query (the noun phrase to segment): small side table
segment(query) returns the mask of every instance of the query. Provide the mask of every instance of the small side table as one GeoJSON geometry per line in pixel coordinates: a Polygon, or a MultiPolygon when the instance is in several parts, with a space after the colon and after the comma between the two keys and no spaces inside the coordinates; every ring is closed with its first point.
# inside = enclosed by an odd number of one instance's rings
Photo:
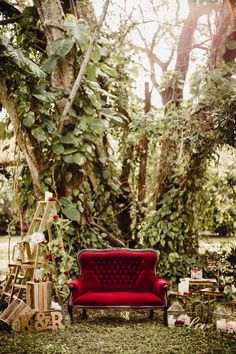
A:
{"type": "Polygon", "coordinates": [[[214,291],[210,289],[206,288],[207,289],[203,289],[199,290],[199,293],[204,296],[205,296],[209,299],[208,300],[216,298],[222,298],[224,294],[222,292],[218,291],[219,290],[214,291]]]}
{"type": "Polygon", "coordinates": [[[188,298],[189,300],[197,296],[197,293],[192,293],[194,292],[190,293],[180,294],[179,292],[175,291],[169,291],[168,294],[168,296],[173,296],[173,298],[181,301],[185,310],[186,310],[188,298]]]}
{"type": "Polygon", "coordinates": [[[217,285],[217,280],[215,279],[209,279],[205,278],[199,279],[189,278],[189,286],[204,286],[204,287],[208,286],[212,286],[217,285]]]}

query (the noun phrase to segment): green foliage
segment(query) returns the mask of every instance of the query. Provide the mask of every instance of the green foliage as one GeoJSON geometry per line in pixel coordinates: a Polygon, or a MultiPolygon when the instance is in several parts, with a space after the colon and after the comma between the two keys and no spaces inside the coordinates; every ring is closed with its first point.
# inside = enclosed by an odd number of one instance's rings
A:
{"type": "MultiPolygon", "coordinates": [[[[139,237],[143,244],[161,250],[161,274],[174,282],[180,277],[186,275],[194,261],[198,247],[197,227],[199,227],[197,220],[198,215],[194,213],[194,207],[200,204],[200,191],[203,185],[208,160],[212,157],[219,142],[229,143],[234,147],[235,137],[232,133],[235,122],[234,106],[235,102],[235,90],[231,83],[231,78],[227,79],[225,76],[231,69],[223,65],[221,69],[206,74],[204,69],[203,73],[200,90],[196,92],[196,96],[200,91],[200,96],[194,97],[193,101],[198,103],[195,111],[184,108],[177,109],[169,106],[166,114],[167,120],[164,134],[169,154],[166,157],[166,170],[162,171],[165,181],[164,192],[159,200],[156,211],[150,211],[139,231],[139,237]],[[181,135],[181,141],[178,140],[181,135]]],[[[227,210],[223,218],[224,222],[228,223],[227,219],[231,212],[227,210]]],[[[231,218],[231,228],[234,229],[234,222],[231,218]]],[[[232,202],[235,198],[235,194],[231,192],[232,202]]],[[[222,217],[218,211],[218,218],[222,217]]],[[[212,193],[211,200],[215,197],[212,193]]],[[[211,215],[211,221],[215,216],[211,215]]],[[[232,177],[230,180],[233,184],[232,177]]]]}
{"type": "Polygon", "coordinates": [[[233,168],[234,152],[230,148],[228,156],[227,150],[222,150],[218,152],[219,159],[213,161],[209,167],[205,176],[206,180],[201,191],[199,196],[197,196],[198,203],[196,203],[196,209],[197,217],[196,215],[197,226],[199,230],[207,230],[217,234],[220,236],[227,236],[234,235],[236,231],[235,214],[235,173],[233,168]],[[224,158],[228,159],[230,155],[231,163],[227,167],[227,163],[224,158]]]}
{"type": "Polygon", "coordinates": [[[172,88],[174,88],[172,87],[184,89],[183,88],[185,82],[181,73],[180,72],[172,71],[165,71],[162,76],[161,78],[160,91],[164,91],[168,89],[168,88],[172,88]]]}
{"type": "Polygon", "coordinates": [[[27,57],[23,50],[22,50],[18,48],[14,48],[10,43],[9,39],[5,36],[1,36],[0,39],[1,42],[5,47],[6,56],[8,56],[13,59],[13,60],[19,67],[24,69],[32,73],[40,78],[45,78],[45,74],[40,68],[40,67],[27,57]]]}
{"type": "Polygon", "coordinates": [[[78,44],[81,49],[85,49],[88,44],[90,40],[90,35],[91,37],[89,26],[81,19],[79,19],[79,20],[72,15],[70,14],[71,15],[67,15],[67,18],[65,22],[65,29],[69,37],[73,38],[74,41],[78,44]]]}
{"type": "MultiPolygon", "coordinates": [[[[206,277],[213,277],[217,279],[219,284],[224,285],[222,286],[234,285],[235,280],[236,264],[236,248],[234,244],[224,243],[226,244],[209,246],[209,248],[201,255],[202,263],[204,269],[204,273],[206,277]]],[[[227,292],[227,290],[225,295],[229,295],[227,292]]],[[[227,300],[230,300],[228,296],[227,296],[227,300]]],[[[233,294],[232,295],[233,298],[233,294]]]]}

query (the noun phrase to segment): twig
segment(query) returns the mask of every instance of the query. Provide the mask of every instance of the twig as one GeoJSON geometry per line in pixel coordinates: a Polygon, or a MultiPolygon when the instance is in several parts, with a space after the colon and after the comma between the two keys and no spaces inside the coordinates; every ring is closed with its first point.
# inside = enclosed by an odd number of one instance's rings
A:
{"type": "Polygon", "coordinates": [[[1,27],[3,25],[5,25],[18,22],[22,19],[23,19],[24,16],[22,15],[18,15],[16,16],[15,16],[9,19],[1,20],[0,23],[1,27]]]}
{"type": "Polygon", "coordinates": [[[183,132],[182,130],[181,136],[180,147],[179,154],[176,164],[177,165],[179,164],[182,158],[183,152],[183,146],[184,140],[183,136],[183,132]]]}
{"type": "Polygon", "coordinates": [[[93,222],[90,222],[90,225],[96,228],[105,233],[106,233],[107,236],[104,238],[108,240],[115,245],[119,247],[126,247],[126,245],[120,240],[112,234],[105,229],[104,227],[93,222]]]}
{"type": "Polygon", "coordinates": [[[111,0],[106,0],[105,5],[104,3],[103,11],[101,16],[97,27],[90,42],[90,44],[85,56],[79,72],[69,96],[63,110],[62,115],[62,116],[66,116],[72,105],[78,90],[80,86],[80,84],[85,73],[88,65],[91,58],[92,53],[99,36],[103,23],[105,19],[110,1],[111,0]]]}

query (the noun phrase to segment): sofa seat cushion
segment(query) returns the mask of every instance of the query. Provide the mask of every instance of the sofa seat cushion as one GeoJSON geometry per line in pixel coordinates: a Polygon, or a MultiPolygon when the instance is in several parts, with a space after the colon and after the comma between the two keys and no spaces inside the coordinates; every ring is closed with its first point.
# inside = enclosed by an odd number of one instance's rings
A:
{"type": "Polygon", "coordinates": [[[117,306],[138,306],[142,307],[155,306],[163,306],[163,301],[153,293],[149,292],[143,292],[145,293],[139,292],[90,292],[79,296],[73,299],[73,305],[82,306],[86,306],[97,307],[102,306],[100,307],[117,306]]]}

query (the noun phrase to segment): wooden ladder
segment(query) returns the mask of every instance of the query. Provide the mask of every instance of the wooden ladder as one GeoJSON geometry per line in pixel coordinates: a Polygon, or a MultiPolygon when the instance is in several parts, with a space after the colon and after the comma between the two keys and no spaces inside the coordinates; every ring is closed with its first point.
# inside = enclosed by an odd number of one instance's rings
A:
{"type": "MultiPolygon", "coordinates": [[[[5,301],[7,297],[9,305],[13,299],[17,298],[21,299],[26,290],[26,285],[27,281],[34,279],[36,270],[42,267],[48,268],[48,264],[45,253],[43,255],[43,259],[40,259],[40,244],[36,244],[31,247],[30,242],[22,241],[20,242],[21,250],[21,259],[16,260],[9,264],[10,272],[7,279],[6,284],[3,290],[2,294],[0,298],[0,308],[5,301]]],[[[50,201],[49,202],[43,201],[39,201],[33,218],[28,230],[27,235],[28,236],[32,235],[34,232],[38,232],[42,233],[46,230],[49,232],[51,232],[50,225],[53,220],[53,216],[56,212],[56,201],[50,201]]],[[[50,234],[51,239],[51,233],[50,234]]]]}

